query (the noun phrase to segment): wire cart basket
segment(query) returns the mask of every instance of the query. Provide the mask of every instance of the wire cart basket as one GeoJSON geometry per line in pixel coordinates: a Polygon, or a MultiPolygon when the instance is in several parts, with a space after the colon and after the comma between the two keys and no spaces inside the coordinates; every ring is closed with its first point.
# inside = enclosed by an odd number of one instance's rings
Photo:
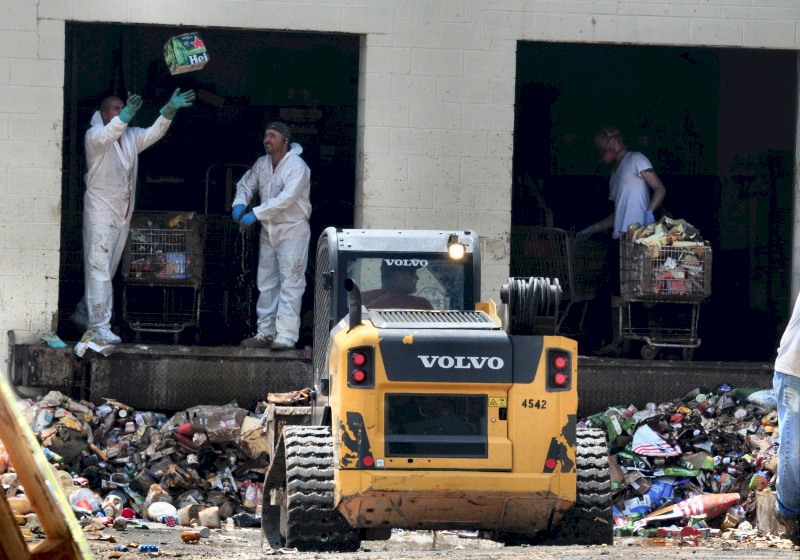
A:
{"type": "Polygon", "coordinates": [[[681,348],[683,358],[688,361],[692,359],[694,351],[701,343],[698,333],[699,305],[711,295],[712,248],[702,242],[676,242],[672,245],[650,246],[636,243],[628,239],[620,239],[620,292],[622,303],[620,310],[620,340],[624,342],[633,340],[645,342],[640,355],[645,359],[653,359],[661,348],[681,348]],[[632,305],[641,303],[646,308],[651,309],[657,304],[672,304],[682,306],[680,311],[675,307],[667,308],[667,312],[660,315],[660,321],[648,320],[646,325],[631,312],[632,305]]]}
{"type": "Polygon", "coordinates": [[[199,327],[201,288],[203,273],[203,251],[206,231],[204,217],[193,212],[157,212],[134,213],[122,261],[123,292],[122,299],[123,319],[135,333],[138,343],[142,332],[159,333],[172,333],[176,344],[182,331],[188,327],[199,327]]]}
{"type": "Polygon", "coordinates": [[[604,283],[603,274],[603,266],[607,253],[607,246],[601,241],[578,238],[575,232],[561,229],[532,226],[512,228],[512,276],[519,277],[529,276],[558,279],[561,287],[561,309],[557,325],[557,332],[560,331],[573,305],[582,303],[580,315],[576,329],[578,333],[582,333],[588,302],[597,296],[598,287],[604,283]]]}

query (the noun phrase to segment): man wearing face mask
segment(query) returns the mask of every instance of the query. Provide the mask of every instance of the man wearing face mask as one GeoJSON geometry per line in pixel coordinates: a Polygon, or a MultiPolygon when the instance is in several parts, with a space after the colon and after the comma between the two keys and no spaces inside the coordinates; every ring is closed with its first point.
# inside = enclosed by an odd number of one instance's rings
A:
{"type": "MultiPolygon", "coordinates": [[[[654,213],[661,205],[666,195],[666,190],[648,158],[642,153],[628,150],[619,128],[610,126],[598,130],[594,137],[594,143],[600,153],[603,163],[615,165],[611,173],[609,198],[614,204],[614,211],[604,219],[585,228],[578,233],[578,238],[585,238],[597,232],[612,228],[612,238],[617,239],[626,232],[629,225],[636,223],[646,225],[655,222],[654,213]]],[[[618,346],[619,324],[619,308],[621,304],[619,296],[619,243],[612,243],[607,261],[612,293],[616,294],[611,297],[613,340],[598,351],[602,353],[613,350],[618,346]]]]}

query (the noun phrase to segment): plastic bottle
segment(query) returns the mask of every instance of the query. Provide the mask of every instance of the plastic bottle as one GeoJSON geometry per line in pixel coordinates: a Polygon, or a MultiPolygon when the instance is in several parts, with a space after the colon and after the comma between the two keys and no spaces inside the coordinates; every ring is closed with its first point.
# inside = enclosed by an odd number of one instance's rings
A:
{"type": "Polygon", "coordinates": [[[68,500],[71,506],[77,507],[78,502],[84,501],[90,505],[91,509],[95,510],[95,505],[99,506],[97,495],[89,489],[85,488],[78,488],[69,495],[68,500]]]}
{"type": "Polygon", "coordinates": [[[112,490],[105,498],[102,504],[102,508],[108,517],[118,517],[125,502],[125,497],[123,493],[117,490],[112,490]]]}
{"type": "Polygon", "coordinates": [[[153,544],[143,544],[138,547],[139,552],[158,552],[159,550],[157,545],[153,544]]]}

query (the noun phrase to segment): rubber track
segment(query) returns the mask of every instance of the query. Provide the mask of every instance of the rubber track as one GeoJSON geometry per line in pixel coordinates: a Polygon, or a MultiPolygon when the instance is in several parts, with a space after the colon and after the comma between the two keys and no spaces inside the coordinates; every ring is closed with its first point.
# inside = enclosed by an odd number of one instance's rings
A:
{"type": "Polygon", "coordinates": [[[576,523],[574,535],[577,544],[613,544],[613,520],[610,475],[608,460],[608,450],[604,434],[600,429],[579,429],[577,433],[576,458],[577,490],[576,503],[570,515],[576,523]]]}
{"type": "Polygon", "coordinates": [[[360,546],[359,532],[350,528],[340,513],[333,508],[334,494],[333,488],[334,470],[333,443],[330,426],[285,426],[284,432],[286,463],[287,528],[285,538],[287,547],[295,547],[301,550],[332,551],[356,551],[360,546]]]}

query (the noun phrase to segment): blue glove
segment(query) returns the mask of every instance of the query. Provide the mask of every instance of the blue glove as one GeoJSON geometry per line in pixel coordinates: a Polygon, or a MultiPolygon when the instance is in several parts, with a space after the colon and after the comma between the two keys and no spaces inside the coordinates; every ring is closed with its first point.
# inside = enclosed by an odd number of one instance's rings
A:
{"type": "Polygon", "coordinates": [[[240,222],[246,210],[246,206],[242,204],[237,204],[239,205],[234,206],[232,212],[232,218],[236,224],[240,222]]]}
{"type": "Polygon", "coordinates": [[[251,211],[244,215],[244,216],[241,221],[242,225],[249,226],[253,224],[257,221],[257,218],[255,214],[251,211]]]}
{"type": "Polygon", "coordinates": [[[645,210],[644,221],[644,225],[648,225],[653,223],[656,221],[653,212],[649,210],[645,210]]]}
{"type": "Polygon", "coordinates": [[[578,232],[576,237],[579,239],[585,239],[591,236],[595,231],[593,226],[588,226],[578,232]]]}
{"type": "Polygon", "coordinates": [[[126,105],[118,115],[120,119],[123,122],[127,124],[131,122],[136,112],[142,107],[143,103],[141,96],[137,94],[129,94],[129,96],[126,105]]]}
{"type": "Polygon", "coordinates": [[[174,92],[169,101],[160,111],[161,115],[170,120],[172,119],[180,108],[187,107],[191,107],[195,99],[195,93],[193,90],[189,90],[183,93],[180,93],[180,88],[177,88],[174,92]]]}

